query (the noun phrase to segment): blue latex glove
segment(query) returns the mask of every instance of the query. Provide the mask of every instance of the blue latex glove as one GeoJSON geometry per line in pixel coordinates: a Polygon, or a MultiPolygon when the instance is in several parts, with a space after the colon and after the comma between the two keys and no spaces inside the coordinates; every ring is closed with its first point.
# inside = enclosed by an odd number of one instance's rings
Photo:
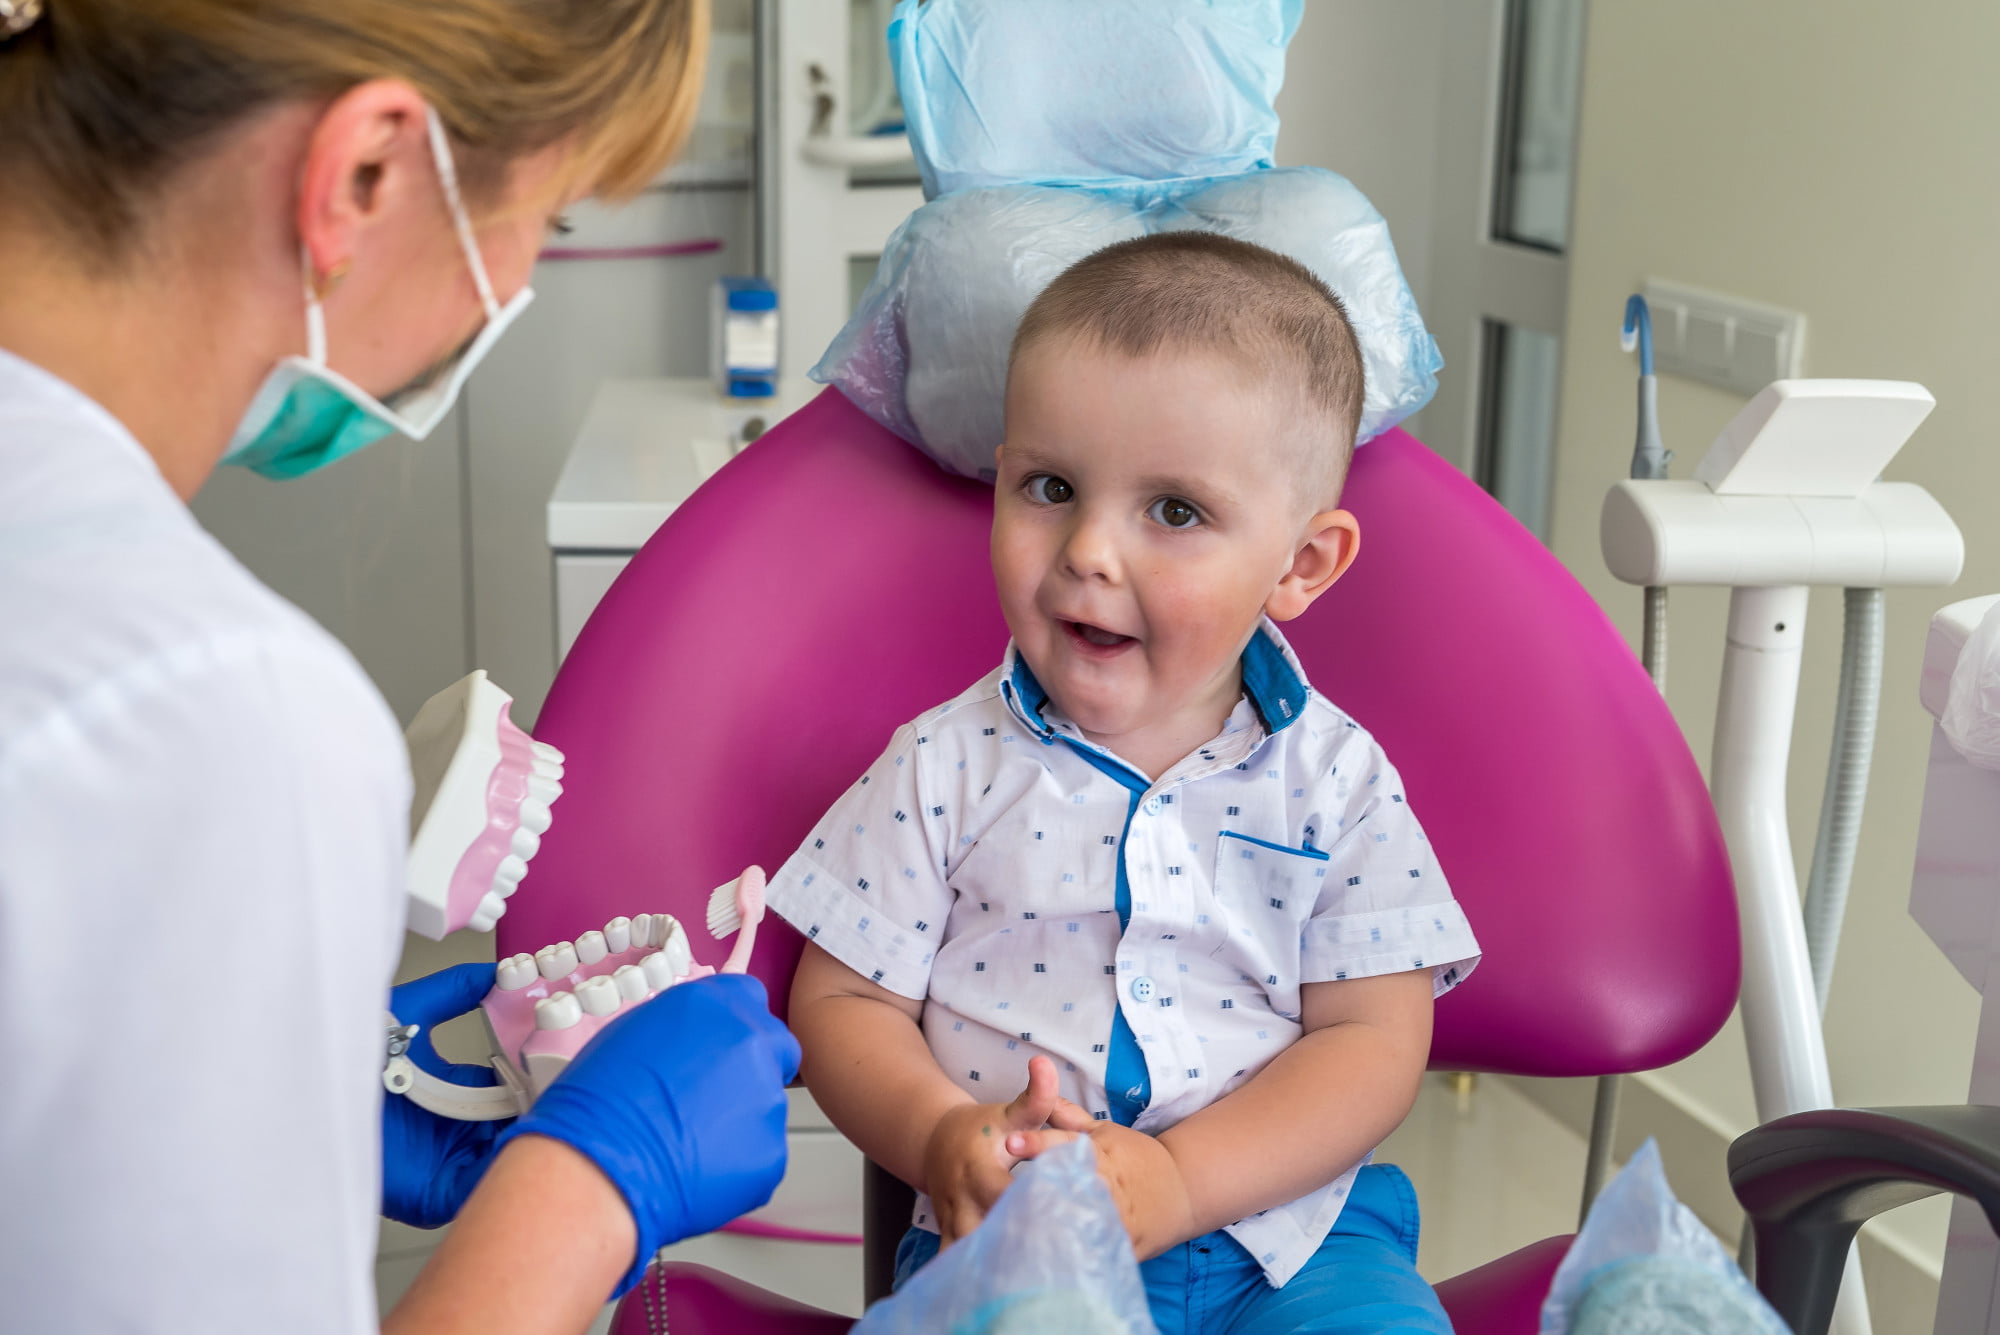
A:
{"type": "Polygon", "coordinates": [[[795,1039],[769,1012],[766,990],[754,977],[726,975],[684,982],[621,1015],[603,1030],[501,1138],[501,1145],[521,1135],[543,1135],[566,1143],[590,1159],[622,1194],[637,1227],[636,1259],[613,1296],[621,1296],[638,1282],[659,1247],[712,1230],[767,1202],[783,1175],[786,1159],[786,1086],[796,1073],[801,1052],[795,1039]]]}
{"type": "MultiPolygon", "coordinates": [[[[452,1221],[490,1163],[507,1122],[462,1122],[426,1111],[403,1095],[388,1093],[383,1101],[383,1215],[419,1228],[435,1228],[452,1221]]],[[[430,1037],[435,1026],[475,1009],[494,984],[495,964],[469,962],[411,981],[391,990],[389,1008],[401,1023],[421,1026],[406,1055],[420,1068],[451,1083],[476,1087],[493,1085],[498,1078],[490,1068],[452,1064],[437,1055],[430,1037]]]]}

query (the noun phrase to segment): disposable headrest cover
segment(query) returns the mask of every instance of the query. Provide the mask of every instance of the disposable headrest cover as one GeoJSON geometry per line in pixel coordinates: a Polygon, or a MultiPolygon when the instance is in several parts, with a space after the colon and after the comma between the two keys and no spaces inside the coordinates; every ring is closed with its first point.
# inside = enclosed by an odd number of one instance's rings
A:
{"type": "Polygon", "coordinates": [[[840,388],[855,405],[954,472],[991,481],[1002,435],[1005,379],[1012,335],[1028,305],[1065,268],[1102,247],[1147,233],[1196,228],[1258,243],[1304,263],[1342,299],[1362,350],[1367,386],[1356,440],[1369,440],[1420,409],[1434,395],[1441,360],[1405,281],[1384,220],[1357,188],[1335,173],[1316,168],[1283,168],[1205,180],[1084,187],[1002,186],[947,194],[919,208],[891,238],[855,314],[811,374],[840,388]]]}
{"type": "Polygon", "coordinates": [[[1272,166],[1278,123],[1274,102],[1283,79],[1284,52],[1301,16],[1300,0],[927,0],[901,0],[889,29],[890,53],[927,199],[957,190],[1010,183],[1088,183],[1218,176],[1272,166]]]}

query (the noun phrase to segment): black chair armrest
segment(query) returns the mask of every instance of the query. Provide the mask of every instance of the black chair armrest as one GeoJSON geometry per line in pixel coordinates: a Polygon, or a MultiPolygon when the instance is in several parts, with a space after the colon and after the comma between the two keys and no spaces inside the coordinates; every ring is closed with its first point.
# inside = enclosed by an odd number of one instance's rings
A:
{"type": "Polygon", "coordinates": [[[1975,1200],[2000,1230],[2000,1108],[1969,1105],[1812,1111],[1778,1119],[1738,1137],[1728,1152],[1732,1189],[1749,1216],[1755,1239],[1757,1286],[1797,1335],[1825,1335],[1831,1320],[1846,1255],[1860,1224],[1884,1211],[1946,1190],[1975,1200]]]}
{"type": "Polygon", "coordinates": [[[896,1252],[911,1223],[916,1194],[908,1185],[872,1161],[864,1161],[863,1202],[864,1228],[864,1300],[869,1306],[890,1294],[893,1284],[896,1252]]]}

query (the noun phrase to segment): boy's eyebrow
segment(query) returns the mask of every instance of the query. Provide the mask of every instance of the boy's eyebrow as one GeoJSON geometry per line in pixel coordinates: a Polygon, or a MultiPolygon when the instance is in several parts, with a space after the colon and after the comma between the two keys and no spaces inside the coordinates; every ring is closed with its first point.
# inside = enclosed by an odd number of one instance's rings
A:
{"type": "Polygon", "coordinates": [[[1135,480],[1137,489],[1147,492],[1169,493],[1228,507],[1236,503],[1237,497],[1218,482],[1210,479],[1197,480],[1167,475],[1147,475],[1135,480]]]}

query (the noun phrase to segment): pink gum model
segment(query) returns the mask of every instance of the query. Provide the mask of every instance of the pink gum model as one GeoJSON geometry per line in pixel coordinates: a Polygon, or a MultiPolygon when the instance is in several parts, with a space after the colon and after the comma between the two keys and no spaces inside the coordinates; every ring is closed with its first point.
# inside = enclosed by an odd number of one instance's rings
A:
{"type": "Polygon", "coordinates": [[[562,791],[562,754],[519,729],[509,718],[511,698],[477,671],[427,702],[406,733],[415,784],[412,843],[408,866],[409,927],[433,940],[465,927],[487,932],[505,911],[505,901],[516,891],[552,820],[550,807],[562,791]]]}

